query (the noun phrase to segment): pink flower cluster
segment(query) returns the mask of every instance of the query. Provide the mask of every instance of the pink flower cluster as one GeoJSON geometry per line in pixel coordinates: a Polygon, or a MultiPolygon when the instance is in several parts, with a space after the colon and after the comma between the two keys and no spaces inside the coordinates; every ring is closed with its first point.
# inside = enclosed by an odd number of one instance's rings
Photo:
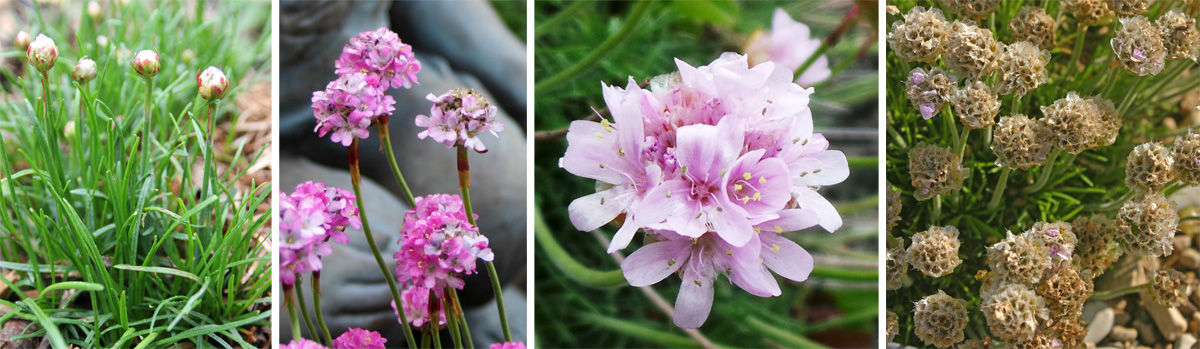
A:
{"type": "Polygon", "coordinates": [[[440,295],[446,286],[461,289],[465,282],[458,276],[475,273],[477,258],[490,262],[494,257],[488,245],[488,238],[480,234],[478,228],[469,223],[462,200],[458,195],[435,194],[416,198],[415,207],[406,212],[400,241],[401,249],[392,256],[397,260],[396,277],[401,284],[429,289],[440,295]]]}
{"type": "Polygon", "coordinates": [[[284,345],[279,346],[282,349],[326,349],[326,347],[317,342],[307,339],[301,338],[284,345]]]}
{"type": "Polygon", "coordinates": [[[488,132],[498,137],[497,133],[503,131],[505,123],[495,118],[498,109],[489,103],[484,96],[472,89],[453,89],[439,96],[429,94],[426,98],[434,103],[429,116],[423,115],[418,115],[415,120],[416,126],[429,128],[417,135],[421,139],[430,138],[449,147],[464,146],[484,154],[487,150],[479,136],[488,132]]]}
{"type": "Polygon", "coordinates": [[[686,329],[702,326],[711,308],[714,281],[720,273],[748,292],[759,296],[778,296],[781,291],[770,271],[795,281],[804,281],[812,269],[812,257],[801,247],[778,234],[819,225],[831,233],[843,223],[834,206],[817,191],[820,186],[838,184],[847,178],[849,171],[845,154],[829,148],[828,141],[813,129],[809,98],[811,91],[793,83],[791,71],[769,61],[750,67],[745,56],[727,53],[707,66],[695,67],[677,59],[678,72],[651,79],[649,90],[639,87],[631,77],[625,89],[603,85],[603,94],[613,121],[574,121],[567,132],[568,148],[559,165],[574,175],[597,180],[600,191],[577,199],[569,205],[570,218],[578,230],[592,231],[624,214],[624,222],[609,245],[609,253],[626,248],[640,228],[654,241],[631,254],[621,266],[632,286],[649,286],[678,271],[685,280],[676,301],[675,324],[686,329]]]}
{"type": "Polygon", "coordinates": [[[310,181],[298,185],[292,194],[279,193],[280,245],[281,280],[285,286],[293,285],[297,274],[320,271],[322,267],[321,258],[332,253],[332,247],[328,244],[329,239],[342,244],[350,242],[344,231],[348,227],[360,228],[361,224],[359,213],[354,204],[355,195],[349,191],[334,187],[327,187],[323,183],[310,181]]]}
{"type": "Polygon", "coordinates": [[[323,137],[330,133],[330,140],[348,147],[355,137],[365,139],[370,135],[368,129],[377,119],[393,114],[395,101],[385,93],[392,87],[410,88],[417,80],[417,74],[422,66],[415,57],[410,46],[402,42],[397,35],[386,28],[373,31],[366,31],[351,39],[335,63],[338,79],[329,83],[324,91],[314,91],[311,102],[317,125],[313,130],[323,137]]]}
{"type": "Polygon", "coordinates": [[[382,349],[386,348],[385,343],[388,341],[377,332],[358,328],[350,328],[333,341],[333,349],[382,349]]]}
{"type": "MultiPolygon", "coordinates": [[[[752,65],[767,61],[771,61],[785,68],[794,71],[800,68],[820,47],[822,40],[813,37],[810,28],[803,23],[795,21],[782,8],[777,8],[774,13],[771,31],[763,33],[757,33],[749,39],[745,50],[752,65]]],[[[832,73],[826,56],[822,55],[797,78],[795,82],[802,86],[811,86],[828,78],[832,73]]]]}
{"type": "Polygon", "coordinates": [[[490,346],[489,349],[527,349],[523,341],[517,341],[515,342],[509,342],[495,343],[490,346]]]}
{"type": "MultiPolygon", "coordinates": [[[[410,323],[416,327],[420,327],[430,322],[430,301],[435,297],[441,298],[443,296],[432,294],[429,289],[418,286],[412,286],[402,291],[401,295],[405,316],[410,323]]],[[[438,326],[446,325],[446,316],[444,307],[438,310],[438,326]]],[[[399,320],[399,313],[394,300],[391,305],[399,320]]]]}

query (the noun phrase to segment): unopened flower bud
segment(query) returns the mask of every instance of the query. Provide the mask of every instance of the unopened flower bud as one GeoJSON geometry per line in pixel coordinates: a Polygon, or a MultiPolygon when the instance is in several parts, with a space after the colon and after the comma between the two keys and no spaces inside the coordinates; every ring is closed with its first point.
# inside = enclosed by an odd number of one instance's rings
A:
{"type": "Polygon", "coordinates": [[[99,21],[102,13],[101,5],[95,1],[90,1],[87,6],[86,10],[89,17],[94,21],[99,21]]]}
{"type": "Polygon", "coordinates": [[[17,33],[17,34],[14,40],[14,46],[20,50],[26,50],[30,44],[32,39],[30,35],[26,31],[21,31],[17,33]]]}
{"type": "Polygon", "coordinates": [[[197,73],[197,84],[201,97],[207,100],[221,99],[228,87],[229,82],[224,73],[218,68],[211,66],[197,73]]]}
{"type": "Polygon", "coordinates": [[[75,140],[76,132],[75,121],[70,119],[65,125],[63,131],[63,138],[69,141],[75,140]]]}
{"type": "Polygon", "coordinates": [[[181,61],[186,65],[190,65],[194,60],[196,56],[194,51],[190,49],[186,49],[182,52],[181,57],[181,61]]]}
{"type": "Polygon", "coordinates": [[[107,37],[103,35],[97,36],[96,41],[96,42],[99,48],[106,48],[108,45],[109,41],[107,37]]]}
{"type": "Polygon", "coordinates": [[[29,63],[35,67],[39,72],[46,73],[53,67],[57,60],[58,56],[57,46],[53,40],[43,34],[39,34],[37,38],[29,45],[26,52],[29,63]]]}
{"type": "Polygon", "coordinates": [[[137,53],[131,61],[131,66],[136,73],[144,78],[149,79],[153,78],[160,70],[161,66],[161,62],[157,52],[150,50],[144,50],[137,53]]]}
{"type": "Polygon", "coordinates": [[[95,61],[84,57],[77,62],[71,74],[72,79],[82,85],[88,83],[96,77],[97,73],[97,66],[95,61]]]}

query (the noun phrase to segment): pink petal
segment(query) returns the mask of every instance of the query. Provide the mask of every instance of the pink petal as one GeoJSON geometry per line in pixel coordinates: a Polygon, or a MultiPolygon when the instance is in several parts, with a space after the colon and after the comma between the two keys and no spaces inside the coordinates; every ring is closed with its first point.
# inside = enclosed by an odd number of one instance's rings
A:
{"type": "Polygon", "coordinates": [[[714,290],[713,285],[714,279],[711,274],[699,275],[693,272],[684,272],[683,281],[675,303],[674,323],[679,327],[687,329],[694,329],[700,327],[706,320],[711,310],[714,290]]]}
{"type": "Polygon", "coordinates": [[[621,212],[627,207],[628,202],[623,202],[614,198],[616,194],[620,194],[624,190],[620,187],[615,187],[611,189],[605,190],[581,197],[571,202],[568,207],[569,214],[571,221],[576,228],[581,231],[592,231],[610,222],[621,212]]]}
{"type": "Polygon", "coordinates": [[[691,247],[690,239],[677,239],[651,243],[646,245],[629,255],[621,265],[625,277],[631,286],[638,287],[650,286],[664,279],[676,271],[683,265],[691,247]]]}
{"type": "Polygon", "coordinates": [[[805,187],[796,189],[793,192],[794,197],[800,208],[812,210],[815,212],[820,220],[819,225],[829,232],[833,232],[840,228],[843,222],[835,207],[826,199],[814,190],[805,187]]]}
{"type": "Polygon", "coordinates": [[[776,233],[766,232],[759,235],[762,246],[761,257],[764,265],[772,271],[781,276],[794,281],[805,281],[812,271],[814,266],[812,256],[796,243],[776,233]]]}
{"type": "Polygon", "coordinates": [[[797,231],[809,228],[818,224],[820,219],[814,210],[803,209],[786,209],[778,212],[779,217],[759,224],[755,226],[767,232],[786,232],[797,231]]]}

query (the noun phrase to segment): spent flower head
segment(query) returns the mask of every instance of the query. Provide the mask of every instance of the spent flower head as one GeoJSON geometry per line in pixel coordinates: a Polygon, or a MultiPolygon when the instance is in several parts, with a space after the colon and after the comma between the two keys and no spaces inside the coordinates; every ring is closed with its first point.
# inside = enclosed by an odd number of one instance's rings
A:
{"type": "Polygon", "coordinates": [[[1044,163],[1052,147],[1050,133],[1044,122],[1039,119],[1031,119],[1021,113],[1016,115],[1000,117],[999,121],[993,131],[993,140],[991,148],[997,157],[996,165],[1024,170],[1044,163]]]}
{"type": "Polygon", "coordinates": [[[1029,42],[1022,41],[1007,45],[999,57],[997,70],[999,75],[999,79],[995,90],[1002,95],[1014,94],[1022,96],[1048,81],[1048,73],[1046,67],[1050,60],[1050,53],[1029,42]]]}
{"type": "Polygon", "coordinates": [[[992,273],[1005,278],[1031,285],[1039,282],[1047,271],[1051,267],[1050,248],[1031,238],[1029,234],[1015,235],[1008,231],[1006,238],[988,247],[986,258],[992,273]]]}
{"type": "Polygon", "coordinates": [[[961,158],[947,148],[922,142],[909,151],[909,158],[908,167],[912,180],[911,184],[915,187],[914,196],[919,201],[927,200],[939,195],[945,195],[962,188],[962,183],[969,174],[969,170],[961,166],[961,158]]]}
{"type": "Polygon", "coordinates": [[[1054,18],[1049,16],[1044,8],[1032,6],[1025,6],[1020,11],[1009,23],[1009,31],[1013,36],[1014,42],[1027,41],[1042,49],[1048,51],[1054,48],[1054,42],[1057,30],[1057,23],[1054,18]]]}
{"type": "Polygon", "coordinates": [[[1114,105],[1109,101],[1098,97],[1080,98],[1076,92],[1070,91],[1066,97],[1055,101],[1052,105],[1040,107],[1045,116],[1044,121],[1048,128],[1055,145],[1065,151],[1073,154],[1077,154],[1085,150],[1113,144],[1121,127],[1122,122],[1114,105]]]}
{"type": "Polygon", "coordinates": [[[906,94],[912,105],[918,109],[925,120],[930,119],[939,112],[954,94],[956,77],[947,73],[938,67],[934,67],[927,71],[923,68],[917,67],[910,71],[908,78],[905,82],[906,86],[906,94]]]}
{"type": "Polygon", "coordinates": [[[55,64],[58,58],[58,49],[53,39],[43,34],[39,34],[28,46],[26,53],[28,62],[38,71],[42,73],[48,72],[55,64]]]}
{"type": "Polygon", "coordinates": [[[1094,275],[1099,276],[1121,256],[1122,251],[1116,239],[1119,227],[1116,223],[1102,215],[1094,215],[1089,217],[1079,217],[1072,224],[1072,231],[1078,236],[1078,242],[1072,260],[1080,269],[1089,271],[1094,275]]]}
{"type": "Polygon", "coordinates": [[[401,249],[392,256],[397,260],[396,277],[400,284],[418,286],[433,290],[440,294],[446,286],[461,290],[465,284],[461,276],[476,273],[476,259],[491,261],[494,256],[488,245],[488,238],[479,233],[479,229],[469,222],[462,199],[458,195],[434,194],[416,198],[415,207],[405,212],[405,218],[400,241],[401,249]]]}
{"type": "Polygon", "coordinates": [[[1151,286],[1149,294],[1152,301],[1166,307],[1176,307],[1185,302],[1192,291],[1191,284],[1186,281],[1185,275],[1177,270],[1168,268],[1161,268],[1152,275],[1151,286]]]}
{"type": "Polygon", "coordinates": [[[1063,11],[1072,15],[1080,25],[1091,26],[1104,25],[1110,23],[1114,15],[1109,6],[1108,0],[1062,0],[1061,7],[1063,11]]]}
{"type": "Polygon", "coordinates": [[[915,303],[913,310],[914,333],[925,343],[940,348],[946,348],[964,340],[964,330],[968,321],[968,313],[965,301],[950,296],[940,289],[937,294],[927,296],[915,303]]]}
{"type": "Polygon", "coordinates": [[[1140,15],[1147,10],[1149,6],[1153,3],[1153,0],[1108,0],[1110,7],[1115,14],[1121,17],[1131,17],[1140,15]]]}
{"type": "Polygon", "coordinates": [[[902,16],[905,20],[894,22],[887,36],[888,45],[898,56],[907,61],[934,63],[941,56],[950,40],[952,29],[941,11],[936,8],[926,9],[918,5],[902,16]]]}
{"type": "Polygon", "coordinates": [[[1200,30],[1197,29],[1196,23],[1196,19],[1178,11],[1173,9],[1166,14],[1160,17],[1155,23],[1161,31],[1168,58],[1175,60],[1189,59],[1196,61],[1200,53],[1200,30]]]}
{"type": "Polygon", "coordinates": [[[997,61],[1003,48],[1003,44],[996,40],[991,31],[969,22],[955,21],[952,26],[953,34],[943,57],[952,70],[971,80],[978,80],[991,74],[997,66],[997,61]]]}
{"type": "Polygon", "coordinates": [[[1023,284],[1017,283],[1009,283],[1003,285],[995,292],[983,297],[982,310],[991,333],[1000,339],[1008,341],[1026,341],[1034,338],[1039,327],[1039,320],[1043,321],[1047,319],[1048,315],[1044,299],[1023,284]]]}
{"type": "Polygon", "coordinates": [[[1138,76],[1157,75],[1165,67],[1166,55],[1166,50],[1161,29],[1142,16],[1120,18],[1121,28],[1110,41],[1116,55],[1115,59],[1123,69],[1138,76]]]}
{"type": "Polygon", "coordinates": [[[1145,193],[1128,201],[1119,209],[1117,217],[1120,225],[1121,238],[1125,252],[1137,255],[1151,255],[1159,257],[1170,255],[1174,248],[1174,237],[1179,219],[1175,202],[1168,199],[1160,193],[1145,193]]]}
{"type": "Polygon", "coordinates": [[[135,54],[130,63],[133,70],[140,76],[146,79],[151,79],[161,70],[161,61],[157,52],[153,50],[142,50],[135,54]]]}
{"type": "Polygon", "coordinates": [[[950,274],[962,261],[957,254],[961,244],[958,229],[952,226],[939,227],[934,225],[927,230],[920,232],[912,236],[911,243],[906,252],[908,262],[916,269],[928,276],[935,278],[950,274]]]}
{"type": "Polygon", "coordinates": [[[228,88],[229,81],[222,70],[213,66],[210,66],[202,71],[198,71],[196,79],[197,84],[201,97],[207,100],[221,99],[228,88]]]}
{"type": "Polygon", "coordinates": [[[421,139],[430,138],[448,147],[464,146],[483,154],[488,151],[480,136],[489,132],[494,136],[499,137],[497,133],[504,130],[504,122],[496,118],[498,108],[490,103],[484,96],[473,89],[460,89],[451,90],[439,96],[430,94],[425,98],[434,103],[429,115],[417,115],[415,121],[416,126],[428,128],[417,135],[421,139]]]}
{"type": "Polygon", "coordinates": [[[1172,155],[1174,162],[1172,167],[1176,179],[1183,183],[1194,186],[1200,185],[1200,133],[1194,133],[1189,130],[1188,134],[1176,137],[1175,141],[1172,148],[1172,155]]]}
{"type": "Polygon", "coordinates": [[[897,247],[889,248],[886,252],[886,288],[889,290],[895,290],[900,288],[903,284],[903,280],[909,267],[908,254],[902,245],[897,247]]]}
{"type": "Polygon", "coordinates": [[[957,89],[950,98],[950,102],[963,125],[965,129],[980,129],[989,127],[993,125],[1000,110],[1000,103],[997,93],[980,80],[973,83],[969,83],[965,88],[957,89]]]}
{"type": "Polygon", "coordinates": [[[1171,152],[1159,142],[1148,142],[1137,146],[1128,154],[1126,166],[1126,185],[1132,190],[1146,192],[1160,192],[1174,177],[1173,166],[1175,162],[1171,152]]]}

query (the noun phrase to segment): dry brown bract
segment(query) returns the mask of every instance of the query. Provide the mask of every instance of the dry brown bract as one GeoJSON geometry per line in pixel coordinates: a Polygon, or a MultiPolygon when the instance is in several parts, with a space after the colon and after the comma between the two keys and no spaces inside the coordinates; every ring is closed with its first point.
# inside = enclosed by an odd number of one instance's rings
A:
{"type": "Polygon", "coordinates": [[[1156,75],[1165,67],[1166,49],[1161,30],[1143,16],[1120,19],[1121,27],[1110,41],[1116,56],[1116,60],[1122,68],[1138,76],[1156,75]]]}
{"type": "Polygon", "coordinates": [[[907,259],[912,266],[926,275],[935,278],[950,274],[962,261],[958,256],[958,251],[961,245],[958,229],[952,226],[939,227],[933,226],[928,230],[920,232],[912,236],[910,245],[907,250],[907,259]]]}
{"type": "Polygon", "coordinates": [[[1126,184],[1131,190],[1146,192],[1160,192],[1174,177],[1172,170],[1174,160],[1170,151],[1160,143],[1149,142],[1137,146],[1128,154],[1126,166],[1126,184]]]}
{"type": "Polygon", "coordinates": [[[1139,255],[1150,255],[1161,257],[1169,255],[1174,250],[1173,241],[1179,218],[1176,209],[1176,204],[1159,193],[1148,193],[1127,202],[1118,210],[1118,219],[1121,225],[1120,229],[1124,252],[1139,255]]]}
{"type": "Polygon", "coordinates": [[[897,21],[893,23],[887,39],[890,47],[900,57],[908,61],[915,61],[933,63],[940,57],[950,39],[951,29],[949,24],[940,10],[935,8],[927,9],[917,6],[904,15],[904,21],[897,21]]]}
{"type": "Polygon", "coordinates": [[[928,296],[915,303],[914,311],[914,332],[924,343],[933,345],[939,348],[946,348],[964,339],[963,331],[968,321],[967,310],[964,301],[954,298],[940,290],[937,294],[928,296]]]}
{"type": "Polygon", "coordinates": [[[1000,102],[996,93],[984,83],[979,80],[956,91],[950,100],[965,129],[979,129],[986,128],[995,124],[996,118],[1000,110],[1000,102]]]}
{"type": "Polygon", "coordinates": [[[1046,13],[1045,8],[1028,6],[1022,8],[1020,12],[1010,21],[1009,25],[1010,31],[1014,38],[1013,42],[1026,41],[1032,43],[1042,49],[1046,50],[1050,50],[1054,48],[1054,41],[1056,33],[1056,21],[1046,13]]]}
{"type": "Polygon", "coordinates": [[[1076,92],[1070,91],[1065,98],[1057,100],[1051,106],[1042,106],[1041,110],[1045,116],[1044,121],[1048,128],[1056,146],[1069,153],[1077,154],[1085,150],[1113,144],[1120,129],[1121,119],[1112,103],[1099,97],[1093,97],[1086,99],[1080,98],[1076,92]]]}
{"type": "Polygon", "coordinates": [[[1031,119],[1024,115],[1018,113],[1017,115],[1001,117],[997,125],[994,129],[993,140],[991,148],[997,157],[996,163],[1000,166],[1026,170],[1033,166],[1041,165],[1045,160],[1052,147],[1050,132],[1042,121],[1031,119]]]}
{"type": "Polygon", "coordinates": [[[912,184],[915,188],[914,197],[918,200],[927,200],[938,195],[945,195],[962,187],[962,183],[969,173],[967,169],[961,166],[961,158],[944,147],[924,143],[920,143],[909,151],[909,169],[912,180],[912,184]]]}

